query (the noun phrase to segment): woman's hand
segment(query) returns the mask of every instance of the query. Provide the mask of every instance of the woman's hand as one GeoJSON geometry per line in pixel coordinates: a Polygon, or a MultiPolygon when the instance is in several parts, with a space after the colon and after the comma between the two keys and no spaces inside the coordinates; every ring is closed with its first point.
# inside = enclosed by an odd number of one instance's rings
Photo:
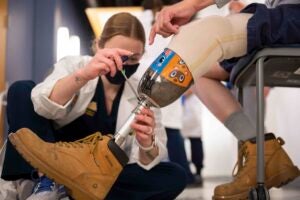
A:
{"type": "Polygon", "coordinates": [[[136,115],[135,121],[131,124],[131,128],[135,131],[136,135],[136,139],[139,143],[142,146],[146,148],[151,146],[154,141],[154,134],[155,122],[154,115],[153,111],[149,109],[143,108],[140,114],[136,115]]]}
{"type": "Polygon", "coordinates": [[[121,70],[122,68],[123,63],[121,57],[122,56],[131,56],[133,53],[129,51],[123,49],[115,48],[106,48],[102,49],[98,49],[96,53],[89,63],[85,66],[83,68],[79,69],[77,74],[79,74],[83,80],[91,80],[99,76],[104,75],[108,73],[112,76],[114,76],[115,75],[117,70],[121,70]]]}

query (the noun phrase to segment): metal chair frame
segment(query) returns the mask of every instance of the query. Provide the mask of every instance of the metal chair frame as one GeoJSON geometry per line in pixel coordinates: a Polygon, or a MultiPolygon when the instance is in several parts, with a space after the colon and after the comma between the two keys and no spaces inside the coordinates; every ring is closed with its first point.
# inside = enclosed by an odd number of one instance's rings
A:
{"type": "Polygon", "coordinates": [[[287,47],[265,48],[252,54],[250,56],[243,58],[234,66],[232,75],[230,79],[234,86],[238,88],[238,99],[243,107],[243,87],[256,85],[257,103],[257,131],[256,135],[257,141],[257,187],[252,189],[249,194],[249,199],[252,200],[257,199],[262,200],[266,200],[270,199],[268,191],[264,184],[265,178],[264,170],[265,166],[264,157],[264,93],[264,86],[294,87],[300,87],[300,46],[296,45],[297,46],[287,47]]]}

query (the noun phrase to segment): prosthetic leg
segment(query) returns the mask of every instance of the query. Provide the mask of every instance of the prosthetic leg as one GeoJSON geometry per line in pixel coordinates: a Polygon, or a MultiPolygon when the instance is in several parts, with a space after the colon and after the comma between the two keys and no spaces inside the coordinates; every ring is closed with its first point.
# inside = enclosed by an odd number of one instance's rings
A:
{"type": "Polygon", "coordinates": [[[247,44],[246,45],[247,35],[246,27],[248,20],[252,15],[250,14],[240,14],[227,17],[213,16],[198,20],[181,27],[180,32],[174,36],[168,46],[154,61],[146,71],[140,81],[138,88],[139,104],[128,119],[124,125],[116,134],[116,143],[120,145],[126,138],[130,131],[130,125],[135,118],[135,114],[139,112],[140,107],[163,107],[169,105],[181,96],[192,84],[193,80],[207,72],[216,62],[224,59],[241,56],[246,54],[247,44]]]}
{"type": "Polygon", "coordinates": [[[204,74],[217,62],[234,57],[239,57],[245,55],[247,52],[247,23],[252,14],[238,14],[226,17],[212,16],[191,22],[188,25],[182,26],[178,34],[173,37],[168,47],[170,49],[175,52],[184,60],[193,76],[195,79],[204,74]]]}

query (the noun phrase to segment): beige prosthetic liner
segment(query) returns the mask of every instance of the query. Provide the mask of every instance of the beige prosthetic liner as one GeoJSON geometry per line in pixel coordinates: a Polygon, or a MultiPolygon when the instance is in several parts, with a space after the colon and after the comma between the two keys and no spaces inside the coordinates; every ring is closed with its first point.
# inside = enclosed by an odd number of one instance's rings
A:
{"type": "Polygon", "coordinates": [[[178,34],[174,36],[168,46],[168,48],[172,50],[184,60],[192,74],[194,80],[198,77],[204,74],[217,62],[234,57],[239,57],[245,55],[247,50],[247,23],[252,14],[236,14],[225,17],[217,16],[212,16],[197,20],[181,27],[178,34]]]}

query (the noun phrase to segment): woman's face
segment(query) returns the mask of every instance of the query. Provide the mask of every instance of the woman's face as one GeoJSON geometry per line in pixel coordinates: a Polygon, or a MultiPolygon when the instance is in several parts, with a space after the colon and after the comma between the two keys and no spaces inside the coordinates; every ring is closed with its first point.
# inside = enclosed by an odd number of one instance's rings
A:
{"type": "Polygon", "coordinates": [[[129,64],[129,65],[133,64],[137,64],[141,58],[143,54],[144,48],[143,43],[140,41],[139,40],[124,36],[120,35],[116,35],[118,36],[115,36],[110,39],[105,43],[104,48],[118,48],[128,50],[134,53],[133,54],[133,55],[129,57],[129,59],[123,64],[129,64]]]}

